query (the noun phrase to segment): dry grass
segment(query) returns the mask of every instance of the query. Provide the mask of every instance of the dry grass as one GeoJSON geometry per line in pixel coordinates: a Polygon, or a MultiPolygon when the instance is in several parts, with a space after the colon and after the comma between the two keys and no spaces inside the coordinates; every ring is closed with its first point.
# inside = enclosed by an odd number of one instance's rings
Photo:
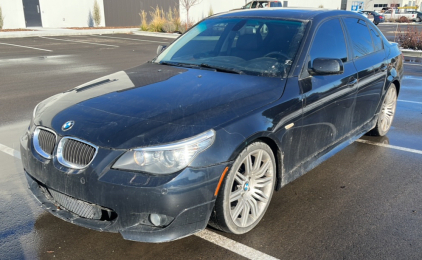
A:
{"type": "Polygon", "coordinates": [[[169,32],[167,33],[179,32],[184,33],[186,30],[186,24],[182,24],[179,13],[178,9],[174,7],[173,9],[169,8],[170,9],[166,12],[157,5],[149,14],[151,18],[151,21],[147,22],[147,14],[143,9],[139,14],[141,18],[141,24],[140,28],[142,31],[161,32],[169,32]]]}
{"type": "Polygon", "coordinates": [[[147,15],[145,11],[143,9],[139,14],[141,18],[141,22],[140,29],[143,31],[148,31],[149,27],[149,26],[147,22],[147,15]]]}
{"type": "Polygon", "coordinates": [[[208,13],[208,17],[214,15],[214,12],[212,7],[210,4],[210,8],[208,13]]]}
{"type": "Polygon", "coordinates": [[[101,21],[101,17],[100,8],[97,1],[94,2],[93,13],[93,19],[95,23],[96,26],[98,27],[100,25],[101,21]]]}
{"type": "Polygon", "coordinates": [[[3,17],[1,6],[0,9],[0,31],[3,27],[4,19],[4,15],[3,17]]]}
{"type": "Polygon", "coordinates": [[[154,10],[150,12],[150,17],[151,15],[152,19],[149,25],[149,31],[156,32],[164,32],[164,30],[163,28],[166,22],[165,14],[164,13],[162,9],[161,9],[157,6],[157,7],[152,9],[154,10]]]}

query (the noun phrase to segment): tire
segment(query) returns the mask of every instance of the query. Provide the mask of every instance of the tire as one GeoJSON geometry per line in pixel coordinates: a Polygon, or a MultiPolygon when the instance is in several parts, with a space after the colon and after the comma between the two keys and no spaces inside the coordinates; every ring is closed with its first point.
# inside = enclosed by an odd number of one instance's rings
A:
{"type": "Polygon", "coordinates": [[[216,200],[214,209],[210,219],[210,226],[229,233],[240,234],[246,233],[254,228],[260,221],[266,212],[275,188],[276,178],[276,165],[274,155],[270,147],[262,142],[254,142],[248,146],[239,154],[225,179],[224,180],[216,200]],[[259,164],[255,163],[259,160],[259,164]]]}
{"type": "Polygon", "coordinates": [[[417,22],[421,22],[421,18],[419,17],[418,17],[414,20],[417,22]]]}
{"type": "Polygon", "coordinates": [[[385,136],[389,130],[392,124],[394,117],[396,109],[397,99],[398,95],[397,94],[397,88],[395,84],[391,84],[385,95],[375,128],[370,131],[369,134],[375,136],[385,136]]]}

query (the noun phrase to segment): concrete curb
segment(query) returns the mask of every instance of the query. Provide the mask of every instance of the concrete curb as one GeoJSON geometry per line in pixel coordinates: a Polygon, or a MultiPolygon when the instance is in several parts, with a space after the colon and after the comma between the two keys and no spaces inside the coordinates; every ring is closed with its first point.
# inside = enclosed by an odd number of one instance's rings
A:
{"type": "Polygon", "coordinates": [[[168,33],[150,32],[142,31],[136,30],[138,31],[133,31],[132,33],[137,35],[146,36],[160,37],[165,38],[176,38],[180,36],[180,34],[172,33],[168,33]]]}
{"type": "Polygon", "coordinates": [[[409,57],[422,57],[422,51],[412,50],[410,50],[400,49],[403,55],[409,57]]]}
{"type": "Polygon", "coordinates": [[[126,28],[124,29],[89,29],[85,30],[63,29],[47,29],[32,31],[27,31],[5,32],[0,32],[0,38],[17,38],[30,37],[51,36],[62,36],[83,35],[87,35],[110,34],[115,34],[119,33],[126,34],[132,33],[140,29],[136,28],[126,28]]]}

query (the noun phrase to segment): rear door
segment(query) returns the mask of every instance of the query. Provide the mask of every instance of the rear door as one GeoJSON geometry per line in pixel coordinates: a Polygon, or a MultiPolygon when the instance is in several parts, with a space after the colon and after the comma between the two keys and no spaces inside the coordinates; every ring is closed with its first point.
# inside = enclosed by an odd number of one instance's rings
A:
{"type": "Polygon", "coordinates": [[[386,57],[382,39],[378,30],[372,24],[366,23],[363,19],[348,17],[343,19],[349,35],[350,44],[353,50],[353,61],[356,67],[358,74],[358,90],[356,100],[356,106],[353,118],[353,128],[358,128],[369,122],[374,116],[380,101],[382,89],[384,85],[387,73],[387,65],[385,61],[386,57]]]}
{"type": "Polygon", "coordinates": [[[349,55],[346,38],[340,20],[336,18],[324,22],[317,30],[302,72],[300,78],[300,83],[306,102],[303,111],[303,122],[302,135],[300,143],[300,158],[308,159],[314,156],[319,152],[335,144],[352,130],[351,125],[354,109],[354,105],[356,92],[357,74],[354,64],[349,55]],[[342,60],[344,67],[344,71],[342,74],[330,75],[310,75],[308,71],[316,58],[333,58],[342,60]]]}

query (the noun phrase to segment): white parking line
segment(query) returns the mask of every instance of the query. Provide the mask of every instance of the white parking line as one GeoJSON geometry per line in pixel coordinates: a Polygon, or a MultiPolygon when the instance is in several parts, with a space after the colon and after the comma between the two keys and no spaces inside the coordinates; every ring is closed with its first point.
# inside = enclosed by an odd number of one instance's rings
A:
{"type": "Polygon", "coordinates": [[[48,52],[52,52],[52,50],[43,49],[32,47],[19,45],[4,43],[0,43],[0,44],[4,45],[8,45],[18,47],[32,49],[44,51],[48,52]]]}
{"type": "Polygon", "coordinates": [[[212,243],[231,251],[248,259],[273,260],[278,260],[275,258],[259,251],[247,246],[215,233],[205,229],[202,231],[195,234],[197,236],[212,243]]]}
{"type": "Polygon", "coordinates": [[[422,104],[422,102],[411,101],[403,100],[398,100],[396,101],[411,103],[422,104]]]}
{"type": "Polygon", "coordinates": [[[135,41],[147,42],[156,43],[166,43],[168,44],[169,42],[154,41],[148,40],[134,39],[130,38],[118,37],[106,36],[94,35],[90,35],[93,37],[109,38],[116,39],[121,39],[135,41]]]}
{"type": "Polygon", "coordinates": [[[13,149],[4,145],[0,144],[0,151],[10,155],[19,159],[21,159],[21,155],[20,155],[19,151],[13,149]]]}
{"type": "Polygon", "coordinates": [[[387,144],[380,143],[369,141],[367,140],[359,139],[355,141],[357,142],[374,145],[377,146],[389,148],[404,151],[418,154],[422,154],[422,151],[420,150],[413,149],[401,147],[400,146],[396,146],[387,144]]]}
{"type": "Polygon", "coordinates": [[[40,36],[40,38],[55,40],[60,41],[74,42],[79,43],[83,43],[87,44],[98,45],[112,47],[120,47],[115,45],[110,45],[97,43],[93,43],[85,41],[68,40],[60,39],[55,38],[47,37],[40,36]]]}

